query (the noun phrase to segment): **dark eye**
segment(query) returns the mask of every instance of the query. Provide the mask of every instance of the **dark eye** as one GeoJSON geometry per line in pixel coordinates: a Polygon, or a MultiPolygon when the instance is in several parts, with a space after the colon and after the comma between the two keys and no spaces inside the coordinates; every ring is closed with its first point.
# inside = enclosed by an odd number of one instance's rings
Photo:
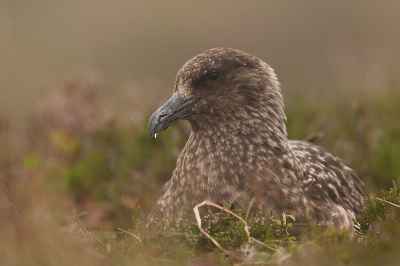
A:
{"type": "Polygon", "coordinates": [[[219,73],[216,71],[214,71],[209,74],[209,79],[212,80],[217,80],[219,77],[219,73]]]}

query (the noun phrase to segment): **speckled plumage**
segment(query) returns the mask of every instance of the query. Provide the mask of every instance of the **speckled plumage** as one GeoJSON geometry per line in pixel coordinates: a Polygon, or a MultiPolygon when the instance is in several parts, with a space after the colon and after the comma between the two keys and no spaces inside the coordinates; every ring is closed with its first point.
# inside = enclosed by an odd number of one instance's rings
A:
{"type": "Polygon", "coordinates": [[[157,218],[172,221],[183,213],[191,212],[195,205],[206,200],[222,205],[233,203],[234,208],[247,209],[254,198],[251,211],[255,212],[264,206],[278,218],[284,213],[294,215],[298,222],[306,222],[328,225],[334,225],[338,228],[352,230],[354,215],[359,213],[361,201],[366,195],[363,181],[346,163],[319,146],[303,141],[288,141],[286,129],[283,98],[280,89],[280,85],[272,68],[260,59],[248,53],[228,48],[217,48],[208,50],[188,61],[179,71],[176,77],[174,90],[184,99],[199,99],[192,109],[192,113],[184,118],[190,121],[192,132],[177,161],[176,167],[169,182],[163,188],[155,209],[149,218],[150,223],[157,218]],[[214,80],[210,73],[218,73],[218,78],[214,80]]]}

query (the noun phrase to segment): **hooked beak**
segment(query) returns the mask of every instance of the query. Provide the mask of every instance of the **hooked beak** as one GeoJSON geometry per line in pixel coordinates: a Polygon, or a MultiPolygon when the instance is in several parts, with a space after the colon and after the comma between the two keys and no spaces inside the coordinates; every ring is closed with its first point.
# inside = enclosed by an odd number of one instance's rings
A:
{"type": "Polygon", "coordinates": [[[152,138],[156,140],[157,133],[166,129],[171,125],[193,113],[193,108],[197,102],[201,99],[201,97],[185,99],[186,98],[181,97],[178,89],[167,102],[156,111],[152,115],[149,120],[148,129],[152,138]]]}

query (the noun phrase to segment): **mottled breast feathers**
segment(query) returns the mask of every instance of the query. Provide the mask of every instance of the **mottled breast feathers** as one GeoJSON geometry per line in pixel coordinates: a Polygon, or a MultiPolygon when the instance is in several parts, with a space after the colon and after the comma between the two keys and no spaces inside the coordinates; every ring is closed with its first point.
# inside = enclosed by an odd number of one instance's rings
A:
{"type": "Polygon", "coordinates": [[[205,199],[221,205],[232,203],[235,208],[247,209],[251,203],[251,211],[255,212],[264,207],[278,217],[285,213],[295,215],[298,222],[307,222],[325,225],[333,225],[338,228],[352,230],[354,218],[360,211],[362,201],[366,194],[363,181],[350,166],[321,147],[304,141],[289,141],[286,132],[283,98],[277,78],[272,68],[260,59],[248,53],[228,48],[217,48],[208,50],[188,61],[178,72],[172,97],[151,116],[149,123],[149,130],[152,137],[179,120],[185,119],[190,122],[192,130],[191,134],[177,161],[176,167],[169,182],[164,187],[153,212],[149,217],[149,222],[154,222],[156,217],[170,222],[185,213],[191,212],[193,207],[205,199]]]}

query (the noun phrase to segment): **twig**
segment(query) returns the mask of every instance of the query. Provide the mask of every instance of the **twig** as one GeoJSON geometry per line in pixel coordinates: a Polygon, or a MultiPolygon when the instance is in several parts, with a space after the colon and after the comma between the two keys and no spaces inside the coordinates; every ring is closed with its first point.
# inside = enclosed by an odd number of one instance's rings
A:
{"type": "Polygon", "coordinates": [[[387,203],[398,208],[400,208],[400,205],[390,202],[380,198],[374,198],[376,199],[383,202],[387,203]]]}
{"type": "Polygon", "coordinates": [[[119,228],[117,229],[119,230],[134,237],[138,240],[141,245],[142,243],[141,239],[137,236],[123,229],[119,228]]]}
{"type": "Polygon", "coordinates": [[[252,205],[255,200],[255,197],[253,197],[249,204],[248,208],[246,212],[245,219],[246,223],[248,220],[248,216],[250,212],[252,205]]]}
{"type": "Polygon", "coordinates": [[[226,212],[234,216],[244,223],[244,228],[248,238],[250,242],[250,239],[249,228],[247,224],[242,218],[231,211],[216,204],[208,201],[203,201],[203,202],[195,206],[193,209],[196,219],[199,230],[207,237],[221,250],[225,253],[228,254],[237,259],[243,261],[245,258],[239,256],[225,249],[209,234],[202,228],[200,215],[199,212],[199,208],[205,205],[208,205],[217,208],[226,212]]]}
{"type": "MultiPolygon", "coordinates": [[[[246,265],[249,263],[253,265],[262,264],[273,264],[281,262],[289,258],[293,254],[285,254],[279,258],[274,260],[266,261],[248,261],[244,258],[233,253],[225,249],[209,234],[202,228],[201,222],[201,218],[199,212],[199,208],[205,205],[208,205],[224,211],[228,214],[232,215],[241,221],[244,225],[244,229],[248,238],[249,243],[254,242],[270,249],[276,252],[279,250],[274,248],[273,248],[257,240],[250,236],[249,227],[244,219],[231,211],[227,209],[209,201],[204,201],[193,208],[199,230],[217,246],[220,250],[229,255],[241,261],[241,263],[234,265],[246,265]]],[[[250,204],[251,206],[253,199],[250,204]]]]}
{"type": "Polygon", "coordinates": [[[258,244],[270,249],[274,251],[277,251],[277,249],[270,246],[252,237],[251,236],[251,241],[253,241],[258,244]]]}

